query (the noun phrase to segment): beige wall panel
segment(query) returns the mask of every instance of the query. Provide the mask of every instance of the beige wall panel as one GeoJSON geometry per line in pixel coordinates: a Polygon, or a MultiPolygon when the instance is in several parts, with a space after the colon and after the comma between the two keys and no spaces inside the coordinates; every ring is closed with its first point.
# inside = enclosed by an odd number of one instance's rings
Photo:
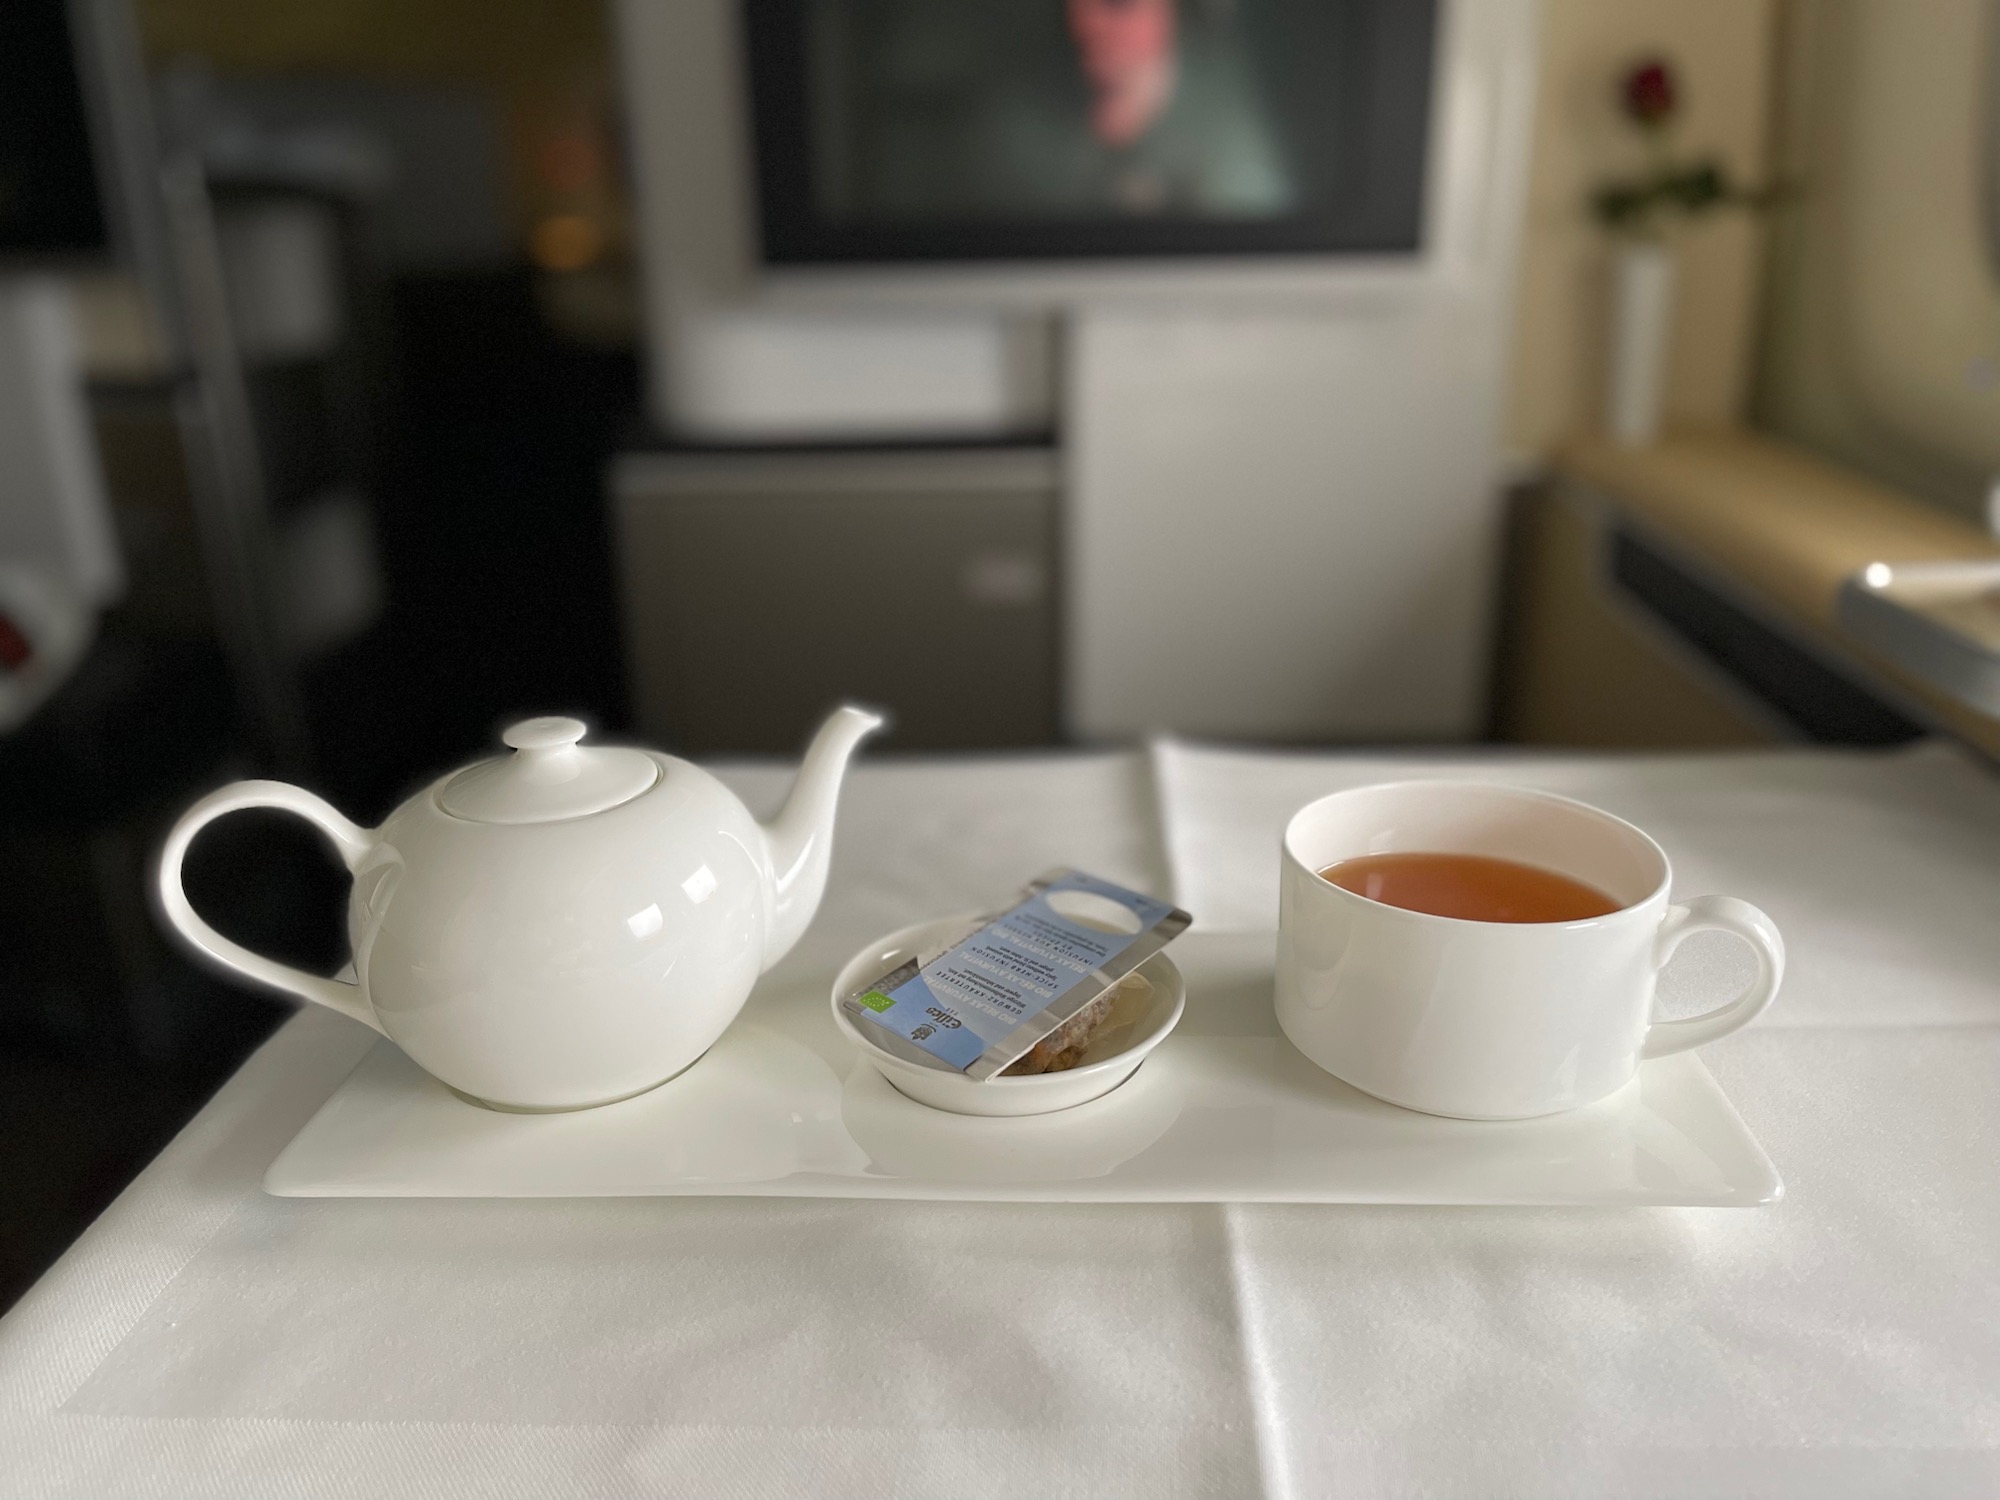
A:
{"type": "Polygon", "coordinates": [[[1990,66],[1990,0],[1789,0],[1784,10],[1779,160],[1802,191],[1774,219],[1768,324],[1757,378],[1756,411],[1761,423],[1891,484],[1968,514],[1978,514],[1990,474],[2000,466],[2000,293],[1977,214],[1983,80],[1990,66]]]}
{"type": "MultiPolygon", "coordinates": [[[[1715,152],[1740,181],[1762,181],[1767,171],[1774,0],[1543,0],[1541,79],[1506,427],[1509,456],[1521,465],[1543,461],[1563,438],[1592,429],[1598,419],[1608,238],[1587,214],[1587,194],[1600,179],[1638,167],[1645,147],[1615,109],[1615,81],[1626,65],[1645,54],[1664,54],[1677,65],[1686,95],[1675,146],[1684,153],[1715,152]]],[[[1725,212],[1679,232],[1679,304],[1667,399],[1670,423],[1714,426],[1744,414],[1759,279],[1762,227],[1746,215],[1725,212]]]]}

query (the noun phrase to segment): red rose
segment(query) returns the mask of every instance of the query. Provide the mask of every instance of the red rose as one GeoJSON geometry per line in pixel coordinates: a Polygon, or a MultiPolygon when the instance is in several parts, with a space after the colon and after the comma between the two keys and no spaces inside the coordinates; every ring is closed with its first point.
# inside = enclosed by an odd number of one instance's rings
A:
{"type": "Polygon", "coordinates": [[[1664,123],[1676,109],[1677,85],[1670,65],[1663,59],[1653,58],[1637,64],[1626,73],[1621,86],[1621,100],[1626,113],[1641,126],[1654,127],[1664,123]]]}

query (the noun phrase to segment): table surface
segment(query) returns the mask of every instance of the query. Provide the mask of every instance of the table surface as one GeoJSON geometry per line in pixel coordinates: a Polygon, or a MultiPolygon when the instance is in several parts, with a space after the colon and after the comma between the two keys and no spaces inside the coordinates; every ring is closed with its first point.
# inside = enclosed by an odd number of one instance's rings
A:
{"type": "MultiPolygon", "coordinates": [[[[0,1325],[0,1494],[342,1495],[1993,1495],[2000,1484],[2000,776],[1951,748],[1642,759],[1257,755],[1167,743],[1134,753],[862,765],[849,780],[828,901],[808,937],[765,983],[823,991],[842,957],[870,937],[925,915],[997,902],[1029,874],[1064,861],[1177,896],[1211,932],[1268,933],[1275,921],[1277,832],[1289,810],[1316,794],[1390,776],[1475,774],[1582,795],[1648,827],[1676,860],[1676,891],[1740,894],[1773,914],[1793,952],[1787,988],[1765,1020],[1703,1054],[1787,1178],[1788,1198],[1769,1210],[1548,1210],[1282,1206],[945,1204],[787,1200],[280,1200],[257,1190],[262,1171],[367,1048],[374,1034],[329,1012],[302,1013],[257,1054],[0,1325]]],[[[1727,940],[1703,935],[1662,980],[1663,1010],[1700,1009],[1749,971],[1727,940]]],[[[737,766],[727,776],[761,810],[783,794],[782,770],[737,766]]]]}

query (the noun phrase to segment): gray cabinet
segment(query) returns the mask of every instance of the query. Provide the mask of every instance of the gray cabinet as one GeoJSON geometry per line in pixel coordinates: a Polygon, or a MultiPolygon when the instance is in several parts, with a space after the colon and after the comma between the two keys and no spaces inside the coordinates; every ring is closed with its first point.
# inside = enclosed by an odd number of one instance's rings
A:
{"type": "Polygon", "coordinates": [[[1056,463],[1048,449],[628,454],[614,468],[613,483],[627,663],[637,730],[647,738],[693,753],[795,753],[822,712],[843,698],[885,708],[894,716],[892,750],[1000,748],[1050,744],[1057,735],[1056,463]]]}

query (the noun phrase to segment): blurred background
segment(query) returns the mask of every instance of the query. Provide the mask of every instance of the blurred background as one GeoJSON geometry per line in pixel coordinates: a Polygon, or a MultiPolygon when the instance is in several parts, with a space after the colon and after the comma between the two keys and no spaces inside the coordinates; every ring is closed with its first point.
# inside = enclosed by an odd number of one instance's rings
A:
{"type": "MultiPolygon", "coordinates": [[[[633,0],[316,0],[5,0],[0,25],[0,1308],[20,1293],[290,1008],[217,982],[159,934],[146,889],[163,829],[194,796],[241,775],[296,779],[369,824],[434,775],[490,751],[507,720],[552,711],[691,756],[790,756],[832,701],[857,697],[894,713],[889,754],[1010,753],[1178,734],[1272,744],[1505,744],[1661,751],[1806,742],[1876,746],[1947,732],[2000,754],[1993,716],[1853,626],[1842,592],[1866,563],[1988,558],[2000,432],[1996,30],[1989,0],[633,0]]],[[[327,973],[344,963],[344,878],[305,824],[247,812],[205,834],[187,865],[194,904],[239,942],[327,973]]]]}

